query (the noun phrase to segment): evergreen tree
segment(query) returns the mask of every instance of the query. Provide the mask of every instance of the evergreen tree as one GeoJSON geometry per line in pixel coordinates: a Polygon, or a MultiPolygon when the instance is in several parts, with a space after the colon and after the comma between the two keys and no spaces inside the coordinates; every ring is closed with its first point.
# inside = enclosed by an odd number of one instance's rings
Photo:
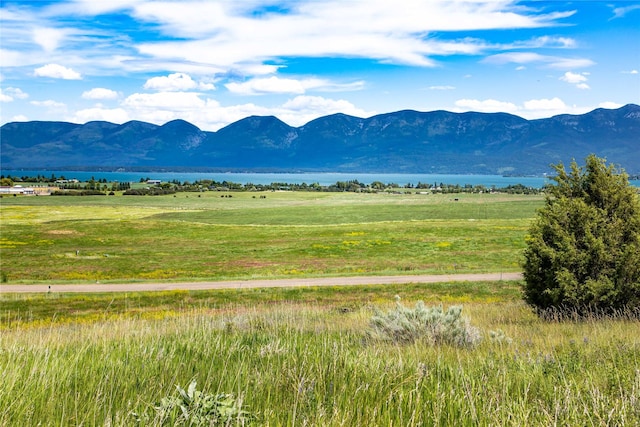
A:
{"type": "Polygon", "coordinates": [[[544,205],[530,229],[524,256],[524,298],[527,303],[539,310],[554,308],[580,314],[596,311],[605,312],[627,308],[636,308],[640,306],[640,202],[635,189],[629,184],[627,175],[612,165],[607,166],[605,160],[590,154],[583,169],[573,161],[568,172],[561,163],[553,167],[558,174],[553,178],[556,184],[548,186],[544,205]]]}

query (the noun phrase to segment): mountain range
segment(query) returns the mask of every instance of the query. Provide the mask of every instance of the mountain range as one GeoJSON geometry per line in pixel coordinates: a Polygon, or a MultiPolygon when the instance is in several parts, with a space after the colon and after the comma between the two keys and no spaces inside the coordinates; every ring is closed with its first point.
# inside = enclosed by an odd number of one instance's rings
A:
{"type": "Polygon", "coordinates": [[[318,171],[396,173],[441,173],[535,175],[550,172],[550,165],[560,162],[567,164],[573,159],[581,163],[588,154],[593,153],[623,167],[630,174],[640,173],[640,105],[630,104],[617,109],[598,109],[582,115],[558,115],[550,118],[531,120],[504,113],[455,113],[444,111],[422,112],[406,110],[364,118],[335,114],[316,119],[300,127],[293,127],[272,116],[250,116],[214,132],[206,132],[183,120],[174,120],[162,126],[133,120],[123,124],[95,121],[84,124],[39,121],[7,123],[0,128],[0,164],[3,169],[123,169],[170,170],[201,169],[247,171],[318,171]]]}

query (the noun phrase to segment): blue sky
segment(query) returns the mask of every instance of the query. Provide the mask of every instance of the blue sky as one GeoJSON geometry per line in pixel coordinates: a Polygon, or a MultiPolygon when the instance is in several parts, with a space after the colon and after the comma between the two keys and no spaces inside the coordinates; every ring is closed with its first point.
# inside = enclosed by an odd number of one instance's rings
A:
{"type": "Polygon", "coordinates": [[[120,0],[0,1],[0,123],[15,121],[54,120],[83,123],[97,119],[120,123],[135,119],[159,124],[181,118],[211,132],[249,115],[274,115],[294,127],[318,117],[339,112],[362,117],[405,109],[462,111],[509,112],[532,120],[564,113],[581,114],[600,107],[613,109],[628,103],[640,104],[640,1],[563,1],[349,0],[278,1],[259,0],[185,1],[120,0]]]}

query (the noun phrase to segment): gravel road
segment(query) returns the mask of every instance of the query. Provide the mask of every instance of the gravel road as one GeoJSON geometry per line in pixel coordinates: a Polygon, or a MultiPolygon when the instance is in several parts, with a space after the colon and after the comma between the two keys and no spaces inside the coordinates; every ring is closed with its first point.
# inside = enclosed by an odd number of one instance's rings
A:
{"type": "Polygon", "coordinates": [[[48,292],[69,293],[139,292],[146,291],[187,290],[236,289],[287,287],[347,286],[358,285],[369,285],[415,283],[475,282],[484,281],[513,281],[522,279],[522,273],[489,273],[485,274],[420,275],[384,276],[364,276],[282,279],[239,280],[231,281],[202,282],[158,283],[128,283],[116,284],[108,283],[44,285],[40,284],[26,285],[0,285],[0,293],[44,293],[48,292]]]}

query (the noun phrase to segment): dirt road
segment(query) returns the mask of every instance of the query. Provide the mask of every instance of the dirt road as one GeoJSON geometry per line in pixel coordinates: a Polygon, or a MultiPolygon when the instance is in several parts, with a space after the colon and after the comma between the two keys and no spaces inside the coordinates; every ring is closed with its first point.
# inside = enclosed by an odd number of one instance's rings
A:
{"type": "Polygon", "coordinates": [[[127,292],[181,290],[239,289],[277,287],[303,287],[367,285],[415,283],[433,283],[479,281],[510,281],[522,279],[522,273],[488,273],[484,274],[423,275],[376,276],[316,278],[243,280],[212,282],[153,283],[91,284],[55,285],[43,285],[39,284],[29,285],[0,285],[0,293],[44,293],[48,292],[69,293],[127,292]]]}

